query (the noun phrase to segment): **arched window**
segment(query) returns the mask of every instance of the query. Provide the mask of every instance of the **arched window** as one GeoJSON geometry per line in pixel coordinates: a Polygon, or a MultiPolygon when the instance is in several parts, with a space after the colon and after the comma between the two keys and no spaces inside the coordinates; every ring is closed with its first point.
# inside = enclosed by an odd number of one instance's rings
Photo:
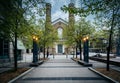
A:
{"type": "Polygon", "coordinates": [[[62,38],[63,29],[60,27],[58,29],[58,37],[61,38],[62,38]]]}

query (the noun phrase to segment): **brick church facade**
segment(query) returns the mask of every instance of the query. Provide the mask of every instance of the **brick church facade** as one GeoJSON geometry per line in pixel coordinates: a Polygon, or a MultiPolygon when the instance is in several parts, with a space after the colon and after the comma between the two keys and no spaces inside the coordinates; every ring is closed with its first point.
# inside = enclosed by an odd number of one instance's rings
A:
{"type": "MultiPolygon", "coordinates": [[[[47,21],[45,22],[52,23],[50,24],[54,27],[53,28],[57,30],[58,36],[58,40],[56,41],[54,41],[53,45],[54,46],[49,48],[49,53],[52,54],[70,54],[74,52],[75,52],[75,48],[69,46],[69,48],[65,43],[66,39],[63,37],[63,33],[66,27],[67,28],[68,27],[70,23],[74,23],[74,14],[71,13],[70,12],[68,17],[69,21],[68,22],[64,20],[61,18],[56,19],[55,21],[51,22],[51,4],[47,4],[46,7],[46,19],[47,21]],[[50,19],[47,19],[48,18],[50,19]]],[[[72,8],[73,6],[74,8],[74,4],[72,3],[71,2],[68,6],[72,8]]]]}

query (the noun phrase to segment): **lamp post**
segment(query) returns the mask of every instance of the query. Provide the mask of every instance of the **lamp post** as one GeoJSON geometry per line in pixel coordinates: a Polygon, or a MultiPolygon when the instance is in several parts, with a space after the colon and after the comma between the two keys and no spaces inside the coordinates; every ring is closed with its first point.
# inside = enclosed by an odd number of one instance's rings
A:
{"type": "Polygon", "coordinates": [[[38,61],[38,48],[37,44],[38,38],[37,36],[33,36],[33,63],[39,62],[38,61]]]}
{"type": "MultiPolygon", "coordinates": [[[[117,40],[116,45],[117,43],[116,48],[116,55],[119,56],[120,56],[120,35],[118,33],[118,38],[115,40],[117,40]]],[[[119,32],[120,34],[120,30],[119,28],[119,32]]]]}
{"type": "Polygon", "coordinates": [[[89,63],[89,39],[88,41],[89,37],[88,36],[84,38],[83,39],[84,43],[84,47],[83,51],[84,59],[85,62],[89,63]]]}

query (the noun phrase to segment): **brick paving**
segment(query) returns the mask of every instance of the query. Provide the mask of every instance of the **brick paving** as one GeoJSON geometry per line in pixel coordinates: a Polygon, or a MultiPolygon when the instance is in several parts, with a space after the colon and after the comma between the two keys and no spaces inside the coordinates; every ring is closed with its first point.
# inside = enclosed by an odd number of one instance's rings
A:
{"type": "Polygon", "coordinates": [[[108,81],[104,78],[91,71],[86,67],[84,67],[76,63],[69,58],[62,58],[58,59],[57,56],[55,59],[51,59],[46,62],[43,64],[37,67],[30,72],[24,76],[15,81],[14,83],[111,83],[108,81]]]}

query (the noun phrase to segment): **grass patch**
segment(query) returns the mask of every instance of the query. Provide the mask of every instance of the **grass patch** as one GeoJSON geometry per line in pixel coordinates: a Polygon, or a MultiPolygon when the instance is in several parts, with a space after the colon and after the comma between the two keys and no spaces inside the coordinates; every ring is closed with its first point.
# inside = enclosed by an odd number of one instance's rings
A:
{"type": "Polygon", "coordinates": [[[3,73],[0,74],[0,83],[6,83],[16,77],[29,69],[30,68],[18,68],[17,71],[15,71],[12,69],[3,73]]]}

